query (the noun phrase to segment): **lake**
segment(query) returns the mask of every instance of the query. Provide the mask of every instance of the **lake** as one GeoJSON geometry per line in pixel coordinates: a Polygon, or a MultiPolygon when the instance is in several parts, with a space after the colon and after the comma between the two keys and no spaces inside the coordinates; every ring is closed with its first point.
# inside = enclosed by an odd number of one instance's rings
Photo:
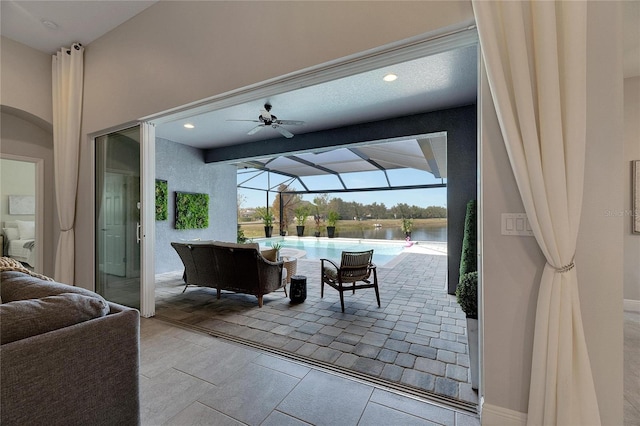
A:
{"type": "MultiPolygon", "coordinates": [[[[365,221],[359,229],[342,229],[338,226],[336,237],[347,238],[359,238],[370,239],[393,240],[404,240],[405,236],[400,227],[378,228],[374,227],[374,222],[365,221]]],[[[447,242],[447,225],[442,223],[436,224],[422,225],[414,225],[411,234],[411,239],[415,241],[430,241],[447,242]]]]}

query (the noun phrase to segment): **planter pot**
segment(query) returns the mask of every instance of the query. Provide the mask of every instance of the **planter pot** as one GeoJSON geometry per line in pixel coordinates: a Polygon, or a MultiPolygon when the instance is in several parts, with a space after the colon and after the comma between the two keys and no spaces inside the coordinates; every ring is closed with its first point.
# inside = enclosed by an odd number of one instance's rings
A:
{"type": "Polygon", "coordinates": [[[334,238],[335,234],[335,226],[327,226],[327,236],[330,238],[334,238]]]}
{"type": "Polygon", "coordinates": [[[410,239],[411,235],[411,231],[405,231],[405,237],[409,237],[410,239]]]}
{"type": "Polygon", "coordinates": [[[265,226],[264,228],[265,232],[265,236],[266,238],[270,238],[272,236],[273,226],[265,226]]]}
{"type": "Polygon", "coordinates": [[[317,231],[314,233],[315,237],[320,237],[321,233],[318,231],[317,231]]]}
{"type": "Polygon", "coordinates": [[[298,237],[302,237],[304,235],[304,231],[305,227],[304,225],[302,226],[296,226],[297,235],[298,237]]]}
{"type": "Polygon", "coordinates": [[[478,320],[466,317],[467,331],[468,345],[469,351],[471,383],[472,389],[478,390],[479,372],[479,352],[478,345],[479,347],[478,334],[478,320]]]}

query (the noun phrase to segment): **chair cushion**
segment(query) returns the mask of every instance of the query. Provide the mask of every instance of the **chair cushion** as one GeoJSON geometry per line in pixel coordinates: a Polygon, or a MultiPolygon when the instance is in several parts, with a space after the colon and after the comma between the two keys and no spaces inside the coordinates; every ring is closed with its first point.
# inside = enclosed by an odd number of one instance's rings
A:
{"type": "Polygon", "coordinates": [[[337,280],[337,271],[334,267],[329,265],[330,266],[324,266],[323,271],[324,275],[333,280],[337,280]]]}

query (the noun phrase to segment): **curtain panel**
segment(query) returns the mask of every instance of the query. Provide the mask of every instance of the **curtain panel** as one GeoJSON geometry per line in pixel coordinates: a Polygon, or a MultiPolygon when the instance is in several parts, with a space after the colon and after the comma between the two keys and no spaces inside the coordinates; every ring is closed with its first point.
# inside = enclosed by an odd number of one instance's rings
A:
{"type": "Polygon", "coordinates": [[[506,147],[522,200],[536,239],[547,261],[540,283],[536,312],[533,353],[527,421],[529,425],[575,425],[600,424],[600,417],[584,334],[579,298],[576,267],[574,259],[582,205],[586,135],[586,2],[545,2],[541,1],[493,2],[473,0],[473,7],[490,87],[506,147]]]}
{"type": "Polygon", "coordinates": [[[57,246],[54,277],[57,281],[74,285],[75,252],[74,230],[79,161],[81,116],[83,92],[83,55],[84,49],[80,43],[75,43],[69,48],[62,48],[52,58],[53,137],[54,141],[54,171],[57,209],[59,218],[60,234],[57,246]]]}

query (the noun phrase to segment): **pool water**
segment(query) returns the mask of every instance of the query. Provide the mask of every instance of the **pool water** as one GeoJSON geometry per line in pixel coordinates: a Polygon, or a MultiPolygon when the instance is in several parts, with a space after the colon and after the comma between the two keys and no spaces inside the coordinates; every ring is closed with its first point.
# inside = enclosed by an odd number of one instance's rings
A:
{"type": "Polygon", "coordinates": [[[403,251],[405,244],[403,241],[367,240],[333,238],[335,239],[307,237],[300,238],[294,237],[277,238],[259,239],[253,240],[265,247],[270,247],[275,242],[281,242],[283,248],[289,248],[306,251],[306,259],[317,259],[326,258],[334,261],[339,264],[342,251],[363,251],[373,249],[374,251],[373,262],[378,266],[382,266],[394,258],[403,251]]]}

